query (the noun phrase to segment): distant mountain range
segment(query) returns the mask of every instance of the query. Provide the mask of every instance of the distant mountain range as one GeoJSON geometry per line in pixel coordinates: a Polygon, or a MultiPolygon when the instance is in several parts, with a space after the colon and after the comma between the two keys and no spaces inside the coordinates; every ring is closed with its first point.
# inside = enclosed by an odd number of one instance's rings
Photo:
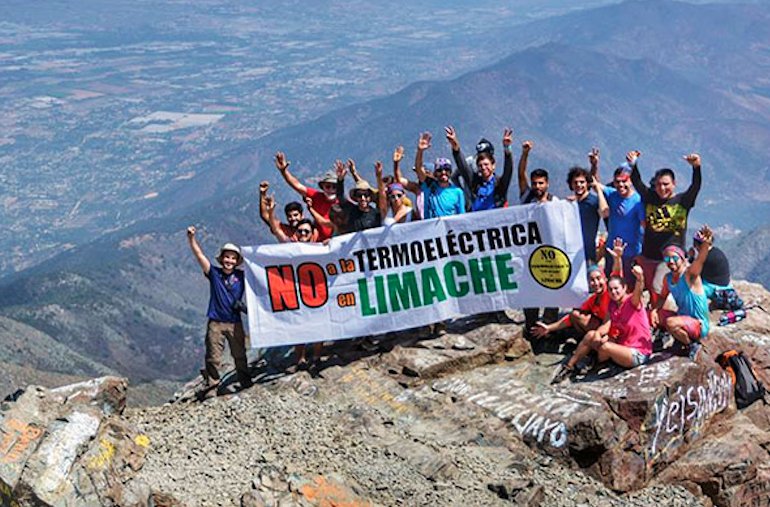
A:
{"type": "MultiPolygon", "coordinates": [[[[204,246],[210,255],[224,239],[248,245],[271,240],[256,216],[257,181],[270,179],[281,203],[295,198],[282,183],[270,160],[277,149],[287,152],[294,172],[310,184],[337,158],[355,158],[366,177],[375,159],[388,160],[394,146],[405,145],[408,169],[419,132],[430,129],[435,135],[430,158],[449,155],[441,128],[453,123],[467,152],[482,135],[498,143],[504,126],[514,127],[517,143],[531,138],[535,143],[529,167],[548,167],[556,195],[566,193],[566,168],[586,163],[585,155],[593,145],[602,149],[602,174],[607,180],[627,149],[641,149],[640,168],[646,177],[662,165],[675,168],[681,190],[689,184],[689,168],[680,156],[697,150],[704,160],[704,186],[691,220],[747,230],[768,222],[770,179],[766,148],[770,142],[770,87],[764,88],[770,68],[770,7],[763,5],[695,5],[655,0],[623,3],[518,27],[504,43],[524,48],[485,68],[448,81],[418,82],[391,96],[338,110],[308,123],[278,131],[256,141],[248,150],[232,152],[215,168],[179,183],[150,202],[145,212],[154,218],[112,233],[33,268],[6,278],[0,292],[0,316],[16,341],[32,335],[46,352],[60,346],[56,363],[33,363],[40,371],[94,375],[113,370],[139,381],[187,378],[202,360],[202,338],[207,287],[190,255],[182,230],[192,222],[204,229],[204,246]]],[[[28,353],[20,349],[0,359],[9,363],[28,364],[28,353]]]]}

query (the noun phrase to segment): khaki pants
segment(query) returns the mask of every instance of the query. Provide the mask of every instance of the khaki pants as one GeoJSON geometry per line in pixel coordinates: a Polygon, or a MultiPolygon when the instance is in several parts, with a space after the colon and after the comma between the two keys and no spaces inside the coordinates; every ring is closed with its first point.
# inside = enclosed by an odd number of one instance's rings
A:
{"type": "Polygon", "coordinates": [[[220,380],[219,368],[221,367],[222,357],[226,340],[228,344],[235,364],[237,376],[242,386],[252,385],[248,368],[245,343],[246,339],[242,323],[232,323],[209,320],[205,342],[205,369],[209,379],[209,386],[217,385],[220,380]]]}

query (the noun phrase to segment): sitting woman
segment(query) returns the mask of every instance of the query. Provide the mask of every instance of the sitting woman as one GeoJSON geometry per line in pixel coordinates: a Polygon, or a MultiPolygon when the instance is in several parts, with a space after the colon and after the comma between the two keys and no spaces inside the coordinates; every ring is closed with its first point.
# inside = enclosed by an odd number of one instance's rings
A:
{"type": "MultiPolygon", "coordinates": [[[[607,279],[602,269],[595,264],[588,267],[588,279],[591,296],[582,304],[580,308],[576,308],[559,320],[549,325],[539,320],[533,328],[532,333],[535,338],[543,338],[551,333],[572,327],[576,330],[581,337],[590,331],[595,330],[605,322],[608,312],[610,297],[607,288],[607,279]]],[[[606,249],[613,259],[613,266],[612,275],[619,274],[623,272],[622,261],[622,256],[626,246],[622,239],[616,238],[613,245],[613,250],[606,249]]]]}
{"type": "Polygon", "coordinates": [[[597,351],[599,363],[609,359],[622,367],[631,368],[647,363],[652,352],[652,340],[648,315],[642,301],[642,292],[644,288],[644,276],[641,266],[633,266],[632,273],[635,278],[635,286],[632,293],[628,294],[626,284],[622,277],[613,274],[607,284],[610,298],[609,311],[604,323],[596,330],[588,332],[566,364],[560,365],[551,383],[558,384],[574,373],[576,365],[593,350],[597,351]]]}

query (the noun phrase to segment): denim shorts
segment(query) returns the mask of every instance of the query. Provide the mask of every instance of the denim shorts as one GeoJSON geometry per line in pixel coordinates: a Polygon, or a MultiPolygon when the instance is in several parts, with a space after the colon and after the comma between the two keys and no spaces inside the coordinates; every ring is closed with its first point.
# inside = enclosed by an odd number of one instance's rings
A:
{"type": "Polygon", "coordinates": [[[645,355],[638,351],[634,349],[632,352],[633,367],[636,367],[645,364],[649,361],[650,357],[649,355],[645,355]]]}

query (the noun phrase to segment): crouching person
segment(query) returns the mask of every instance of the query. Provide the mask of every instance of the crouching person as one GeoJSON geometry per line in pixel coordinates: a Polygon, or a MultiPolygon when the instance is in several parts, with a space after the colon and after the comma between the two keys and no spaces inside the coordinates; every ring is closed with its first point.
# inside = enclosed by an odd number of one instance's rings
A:
{"type": "Polygon", "coordinates": [[[648,316],[641,299],[644,286],[644,275],[641,267],[633,266],[632,273],[635,278],[635,286],[632,293],[628,295],[625,279],[613,274],[608,283],[610,299],[608,315],[604,323],[595,330],[588,332],[566,364],[561,365],[554,376],[552,383],[559,383],[573,374],[576,365],[594,349],[597,353],[599,362],[610,360],[623,367],[630,368],[647,363],[652,352],[652,340],[648,316]]]}
{"type": "Polygon", "coordinates": [[[709,227],[704,225],[699,231],[700,242],[697,255],[693,263],[689,265],[684,251],[678,245],[667,245],[663,251],[663,257],[670,272],[666,275],[661,296],[650,315],[652,325],[666,330],[683,346],[687,346],[690,359],[695,360],[701,347],[701,342],[708,334],[710,325],[708,303],[701,276],[704,265],[708,258],[710,247],[713,241],[713,234],[709,227]],[[664,302],[670,292],[678,308],[676,313],[662,309],[664,302]]]}
{"type": "Polygon", "coordinates": [[[252,385],[247,362],[245,334],[240,314],[243,304],[242,300],[245,279],[243,270],[236,268],[243,262],[239,247],[231,243],[227,243],[221,247],[216,259],[222,267],[213,266],[203,252],[195,237],[196,230],[193,225],[186,230],[191,250],[209,281],[210,287],[210,296],[207,314],[208,322],[205,343],[205,369],[201,371],[207,382],[207,388],[203,397],[207,398],[215,396],[221,379],[219,370],[226,340],[229,345],[234,362],[237,376],[242,389],[252,385]]]}

